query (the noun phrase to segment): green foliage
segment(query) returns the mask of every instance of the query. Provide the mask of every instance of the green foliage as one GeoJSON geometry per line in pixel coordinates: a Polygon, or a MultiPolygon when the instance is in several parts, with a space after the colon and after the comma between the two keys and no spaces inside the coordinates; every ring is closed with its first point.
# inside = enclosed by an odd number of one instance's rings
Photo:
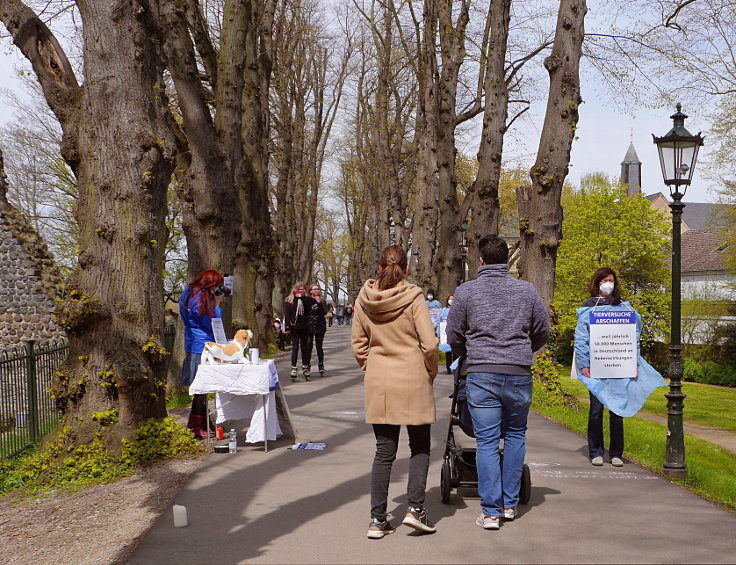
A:
{"type": "Polygon", "coordinates": [[[731,387],[736,387],[736,367],[729,365],[723,365],[711,360],[706,360],[700,361],[686,357],[683,362],[683,380],[706,384],[731,387]]]}
{"type": "Polygon", "coordinates": [[[135,441],[123,440],[123,449],[119,464],[131,467],[149,464],[159,459],[166,459],[196,454],[199,449],[199,443],[188,430],[178,425],[173,418],[167,417],[163,419],[148,419],[141,422],[135,432],[135,441]]]}
{"type": "Polygon", "coordinates": [[[535,363],[532,367],[533,389],[532,405],[535,409],[539,406],[557,406],[565,403],[565,396],[562,387],[560,374],[561,368],[550,351],[545,350],[544,352],[538,355],[535,363]]]}
{"type": "Polygon", "coordinates": [[[192,401],[192,397],[183,389],[175,388],[167,395],[166,400],[166,407],[169,411],[173,409],[191,405],[192,401]]]}
{"type": "Polygon", "coordinates": [[[571,341],[577,319],[576,310],[589,295],[587,286],[595,270],[605,265],[615,270],[622,284],[622,296],[641,314],[644,324],[641,344],[645,348],[654,341],[664,339],[668,332],[670,304],[667,290],[670,278],[669,268],[666,262],[666,251],[670,244],[671,225],[665,215],[651,208],[649,201],[641,196],[627,196],[625,187],[613,186],[605,176],[598,174],[584,178],[580,191],[566,197],[564,202],[566,217],[563,223],[563,239],[558,252],[554,304],[558,317],[559,346],[566,346],[562,339],[571,341]]]}
{"type": "Polygon", "coordinates": [[[91,416],[93,420],[98,421],[103,428],[112,426],[114,424],[119,420],[119,411],[116,409],[110,409],[110,410],[98,412],[92,412],[91,416]]]}
{"type": "MultiPolygon", "coordinates": [[[[62,428],[54,439],[46,444],[29,451],[18,458],[0,461],[0,495],[21,488],[30,493],[61,486],[72,489],[80,488],[92,484],[113,482],[134,472],[137,466],[152,464],[155,460],[196,455],[201,447],[189,430],[181,427],[170,417],[162,419],[149,419],[141,422],[135,432],[135,441],[122,440],[122,453],[118,458],[105,446],[102,436],[98,434],[92,441],[84,445],[75,445],[69,441],[70,428],[62,428]]],[[[105,418],[111,419],[114,411],[96,413],[102,423],[105,418]]]]}

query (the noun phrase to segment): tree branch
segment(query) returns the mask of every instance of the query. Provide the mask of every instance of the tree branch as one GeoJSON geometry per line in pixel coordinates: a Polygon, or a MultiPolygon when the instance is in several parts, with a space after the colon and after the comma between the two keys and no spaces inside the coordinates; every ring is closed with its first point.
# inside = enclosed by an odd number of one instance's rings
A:
{"type": "Polygon", "coordinates": [[[13,42],[21,51],[31,64],[40,84],[47,102],[66,132],[73,128],[76,120],[72,119],[78,106],[77,101],[81,91],[68,58],[55,37],[48,28],[31,9],[19,0],[3,0],[0,4],[0,19],[13,37],[13,42]]]}

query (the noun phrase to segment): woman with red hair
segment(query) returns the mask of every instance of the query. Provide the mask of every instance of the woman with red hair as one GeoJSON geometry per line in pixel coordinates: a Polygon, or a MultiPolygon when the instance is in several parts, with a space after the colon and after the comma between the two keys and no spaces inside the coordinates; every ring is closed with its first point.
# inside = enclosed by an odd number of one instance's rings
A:
{"type": "MultiPolygon", "coordinates": [[[[212,326],[212,318],[222,318],[220,305],[224,297],[229,294],[229,290],[224,285],[224,276],[215,269],[208,269],[201,272],[186,288],[179,299],[179,310],[185,328],[184,335],[185,358],[182,369],[182,386],[189,387],[193,381],[200,362],[205,342],[214,342],[215,338],[212,326]]],[[[198,439],[207,438],[206,425],[206,394],[196,394],[193,398],[188,425],[198,439]]]]}

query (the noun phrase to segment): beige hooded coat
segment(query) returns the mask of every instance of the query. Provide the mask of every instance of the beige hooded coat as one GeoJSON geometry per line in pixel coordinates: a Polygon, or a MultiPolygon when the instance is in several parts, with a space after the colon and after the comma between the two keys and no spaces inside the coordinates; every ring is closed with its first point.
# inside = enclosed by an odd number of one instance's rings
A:
{"type": "Polygon", "coordinates": [[[393,288],[379,291],[376,280],[370,279],[364,285],[356,302],[352,328],[352,347],[354,355],[365,375],[365,398],[366,422],[372,424],[419,425],[435,423],[436,418],[433,385],[438,366],[438,340],[420,287],[403,281],[393,288]]]}

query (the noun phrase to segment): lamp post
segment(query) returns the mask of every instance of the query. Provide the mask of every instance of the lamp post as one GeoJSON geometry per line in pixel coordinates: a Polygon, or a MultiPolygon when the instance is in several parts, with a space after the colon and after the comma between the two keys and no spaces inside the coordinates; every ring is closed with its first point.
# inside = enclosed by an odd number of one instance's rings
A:
{"type": "Polygon", "coordinates": [[[466,233],[469,228],[469,223],[467,218],[468,217],[464,218],[462,223],[457,229],[460,233],[461,239],[460,243],[461,257],[461,283],[465,282],[467,278],[466,272],[467,270],[467,244],[466,233]]]}
{"type": "Polygon", "coordinates": [[[668,425],[665,461],[663,467],[664,475],[675,478],[684,478],[688,475],[685,459],[683,424],[683,401],[686,396],[682,393],[681,326],[681,221],[684,207],[682,200],[691,181],[697,158],[698,150],[704,144],[701,134],[691,135],[684,126],[684,121],[688,116],[682,113],[679,102],[676,107],[677,111],[670,117],[673,121],[673,127],[667,134],[661,137],[653,136],[653,141],[657,146],[664,182],[668,187],[672,201],[669,205],[672,215],[672,290],[670,363],[669,367],[670,389],[665,395],[667,399],[668,425]]]}

